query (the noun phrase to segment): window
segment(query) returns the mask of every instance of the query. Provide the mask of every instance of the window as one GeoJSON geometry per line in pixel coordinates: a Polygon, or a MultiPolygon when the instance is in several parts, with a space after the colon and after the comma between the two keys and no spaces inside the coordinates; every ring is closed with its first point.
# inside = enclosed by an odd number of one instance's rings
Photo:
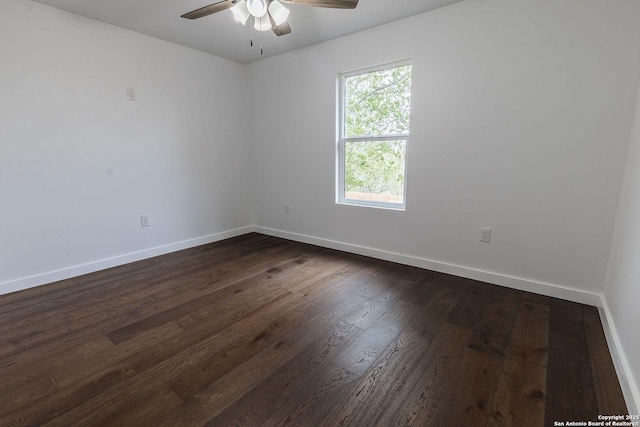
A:
{"type": "Polygon", "coordinates": [[[337,202],[341,203],[398,209],[405,209],[407,144],[410,126],[411,64],[404,62],[340,75],[340,118],[339,125],[337,202]]]}

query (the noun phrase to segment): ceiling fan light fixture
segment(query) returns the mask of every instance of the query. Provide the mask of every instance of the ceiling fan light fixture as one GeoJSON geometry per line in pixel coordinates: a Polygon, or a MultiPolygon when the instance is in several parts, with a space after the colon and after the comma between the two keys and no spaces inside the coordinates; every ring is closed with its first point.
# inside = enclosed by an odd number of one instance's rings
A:
{"type": "Polygon", "coordinates": [[[257,18],[261,18],[263,16],[267,13],[267,0],[247,0],[247,7],[250,14],[257,18]]]}
{"type": "Polygon", "coordinates": [[[289,10],[282,5],[278,0],[273,0],[268,8],[269,13],[274,21],[276,26],[280,25],[286,21],[289,15],[289,10]]]}
{"type": "Polygon", "coordinates": [[[261,17],[256,17],[255,20],[254,27],[256,30],[263,31],[268,31],[272,29],[272,26],[270,20],[268,16],[263,16],[261,17]]]}
{"type": "Polygon", "coordinates": [[[233,14],[235,20],[243,25],[245,25],[250,15],[249,11],[247,7],[247,3],[246,0],[240,0],[230,9],[233,14]]]}

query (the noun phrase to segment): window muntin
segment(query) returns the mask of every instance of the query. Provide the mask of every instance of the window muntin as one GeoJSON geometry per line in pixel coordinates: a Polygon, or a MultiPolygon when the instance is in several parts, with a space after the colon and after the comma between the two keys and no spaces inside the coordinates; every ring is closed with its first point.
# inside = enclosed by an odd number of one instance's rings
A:
{"type": "Polygon", "coordinates": [[[404,62],[342,75],[340,79],[340,137],[338,151],[338,202],[342,203],[401,209],[405,208],[406,170],[406,155],[410,124],[411,64],[404,62]]]}

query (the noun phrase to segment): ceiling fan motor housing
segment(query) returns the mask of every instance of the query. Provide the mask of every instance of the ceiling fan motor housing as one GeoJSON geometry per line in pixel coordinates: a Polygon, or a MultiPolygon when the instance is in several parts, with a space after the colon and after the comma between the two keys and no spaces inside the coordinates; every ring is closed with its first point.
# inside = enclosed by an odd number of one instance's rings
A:
{"type": "Polygon", "coordinates": [[[247,6],[249,13],[255,17],[259,18],[263,16],[267,13],[268,7],[268,0],[247,0],[247,6]]]}

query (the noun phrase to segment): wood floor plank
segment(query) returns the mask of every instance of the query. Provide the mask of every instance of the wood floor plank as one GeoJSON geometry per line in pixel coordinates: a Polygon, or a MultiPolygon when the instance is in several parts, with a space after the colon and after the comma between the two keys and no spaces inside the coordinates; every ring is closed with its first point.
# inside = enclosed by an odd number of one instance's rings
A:
{"type": "MultiPolygon", "coordinates": [[[[223,348],[238,339],[239,335],[228,329],[218,333],[219,325],[210,323],[191,333],[165,337],[150,346],[141,348],[101,370],[94,372],[80,372],[68,386],[60,388],[54,393],[38,399],[34,407],[26,406],[14,411],[8,415],[8,419],[15,420],[25,417],[35,423],[42,422],[55,414],[56,416],[71,410],[76,406],[111,389],[117,384],[134,377],[193,345],[209,345],[213,352],[219,345],[223,348]]],[[[63,377],[64,382],[71,382],[63,377]]],[[[5,419],[0,418],[0,425],[5,419]]]]}
{"type": "Polygon", "coordinates": [[[447,320],[452,323],[470,328],[474,328],[480,320],[485,307],[491,299],[491,289],[477,284],[470,287],[469,292],[465,292],[464,296],[460,301],[457,306],[452,312],[447,320]]]}
{"type": "Polygon", "coordinates": [[[338,254],[325,250],[317,253],[306,263],[297,269],[284,272],[277,277],[279,286],[291,292],[299,292],[314,283],[350,265],[354,262],[353,258],[342,254],[338,254]]]}
{"type": "Polygon", "coordinates": [[[291,292],[283,290],[276,286],[268,289],[259,289],[254,292],[245,293],[240,291],[231,298],[223,298],[204,308],[179,319],[177,322],[183,329],[188,330],[195,329],[215,319],[221,328],[225,328],[247,316],[260,310],[264,307],[268,306],[281,299],[291,296],[291,292]]]}
{"type": "Polygon", "coordinates": [[[467,347],[463,352],[462,358],[448,382],[459,385],[445,388],[428,412],[422,414],[422,418],[417,417],[415,425],[439,427],[444,423],[448,425],[467,426],[486,426],[491,416],[491,408],[498,385],[501,370],[502,360],[489,353],[483,352],[467,347]]]}
{"type": "MultiPolygon", "coordinates": [[[[340,323],[328,334],[312,344],[289,363],[279,369],[210,422],[209,425],[231,426],[238,425],[260,425],[268,419],[274,420],[284,416],[286,422],[301,423],[300,416],[294,414],[305,412],[307,408],[312,406],[310,401],[319,399],[318,394],[323,394],[314,387],[328,381],[336,387],[334,372],[336,368],[329,363],[338,353],[361,335],[363,331],[347,323],[340,323]]],[[[356,377],[339,368],[335,374],[340,381],[356,377]]]]}
{"type": "Polygon", "coordinates": [[[530,361],[521,359],[519,355],[512,355],[508,354],[505,363],[511,366],[503,370],[500,375],[499,384],[496,393],[489,422],[489,426],[520,427],[533,427],[545,425],[544,420],[547,371],[546,367],[530,361]]]}
{"type": "Polygon", "coordinates": [[[400,300],[359,337],[359,339],[335,358],[334,363],[357,375],[362,375],[377,358],[396,338],[402,330],[416,315],[419,311],[419,307],[414,304],[400,300]]]}
{"type": "Polygon", "coordinates": [[[59,354],[49,357],[32,354],[28,357],[21,357],[3,360],[0,364],[0,395],[5,396],[3,389],[14,388],[21,384],[27,383],[35,378],[40,377],[54,371],[74,364],[79,360],[89,357],[96,357],[101,356],[102,352],[114,347],[114,344],[104,336],[98,336],[79,345],[67,349],[59,354]]]}
{"type": "Polygon", "coordinates": [[[154,424],[157,420],[167,415],[177,406],[183,402],[167,385],[161,385],[157,388],[142,394],[121,407],[111,415],[96,425],[113,427],[150,426],[154,424]]]}
{"type": "Polygon", "coordinates": [[[549,348],[547,372],[547,389],[545,407],[545,425],[553,425],[554,421],[574,420],[578,421],[591,420],[596,420],[599,413],[589,349],[586,334],[582,306],[576,303],[554,299],[550,301],[549,342],[549,348]]]}
{"type": "MultiPolygon", "coordinates": [[[[291,310],[262,325],[261,329],[244,335],[247,339],[238,342],[234,345],[224,349],[197,363],[191,368],[169,381],[168,384],[182,399],[186,400],[204,389],[229,372],[294,331],[299,330],[308,322],[308,315],[295,310],[291,310]]],[[[232,327],[230,330],[242,335],[236,328],[232,327]]]]}
{"type": "Polygon", "coordinates": [[[425,360],[420,365],[422,374],[417,381],[412,381],[408,384],[411,388],[406,390],[406,399],[395,401],[397,406],[385,414],[377,421],[376,425],[387,425],[395,419],[409,426],[441,425],[448,424],[448,416],[443,419],[436,419],[431,415],[443,406],[442,397],[449,388],[458,386],[451,383],[450,380],[458,367],[472,332],[466,328],[444,322],[443,329],[424,356],[425,360]]]}
{"type": "Polygon", "coordinates": [[[251,314],[245,316],[230,326],[231,329],[244,336],[258,338],[268,334],[266,327],[268,325],[278,325],[282,322],[278,319],[289,316],[299,317],[305,319],[305,327],[308,321],[309,316],[294,308],[302,301],[306,301],[304,295],[293,293],[286,293],[283,298],[273,299],[270,304],[264,306],[259,310],[251,314]]]}
{"type": "Polygon", "coordinates": [[[403,297],[407,290],[407,287],[401,286],[390,286],[388,290],[385,291],[380,295],[370,300],[366,303],[358,310],[350,315],[346,320],[347,322],[364,330],[369,328],[382,316],[403,297]]]}
{"type": "MultiPolygon", "coordinates": [[[[237,310],[229,310],[224,312],[223,316],[216,317],[215,330],[212,330],[210,326],[206,324],[210,319],[206,320],[208,321],[202,320],[197,324],[205,324],[206,328],[208,328],[208,333],[213,333],[221,330],[237,321],[245,315],[249,314],[255,310],[259,310],[261,306],[284,296],[289,293],[276,292],[268,297],[268,302],[266,302],[261,298],[254,299],[245,304],[240,305],[237,310]]],[[[54,348],[66,347],[68,345],[73,345],[73,342],[70,343],[64,340],[57,340],[51,345],[55,345],[54,348]]],[[[44,358],[47,354],[42,354],[44,358]]],[[[196,338],[198,329],[196,329],[196,338]]],[[[28,355],[32,355],[31,351],[28,355]]]]}
{"type": "MultiPolygon", "coordinates": [[[[230,300],[239,305],[243,304],[247,299],[251,299],[279,288],[278,283],[272,280],[275,271],[270,270],[223,288],[215,292],[206,294],[150,316],[108,333],[107,337],[117,344],[121,343],[146,331],[154,329],[163,324],[174,321],[179,323],[182,318],[204,309],[208,309],[214,304],[221,301],[230,300]]],[[[296,259],[277,267],[279,272],[300,266],[296,259]]]]}
{"type": "Polygon", "coordinates": [[[506,352],[498,387],[493,403],[489,425],[493,426],[516,427],[540,427],[544,425],[547,367],[549,320],[549,305],[535,303],[528,299],[521,299],[518,308],[510,341],[506,352]]]}
{"type": "Polygon", "coordinates": [[[330,285],[318,295],[311,299],[305,304],[299,307],[298,309],[310,315],[314,315],[331,310],[335,305],[348,298],[353,298],[367,300],[375,296],[384,291],[384,286],[377,275],[377,271],[379,265],[377,262],[348,276],[348,280],[330,281],[330,285]]]}
{"type": "MultiPolygon", "coordinates": [[[[2,401],[2,405],[0,405],[0,422],[6,416],[46,397],[53,395],[60,391],[48,374],[44,374],[32,379],[28,382],[17,386],[3,390],[2,401]]],[[[0,425],[6,425],[1,423],[0,425]]]]}
{"type": "Polygon", "coordinates": [[[549,343],[550,311],[550,304],[541,304],[533,302],[526,298],[521,298],[518,308],[510,343],[508,354],[513,357],[509,360],[516,360],[519,358],[545,367],[548,365],[549,343]]]}
{"type": "Polygon", "coordinates": [[[147,363],[151,364],[152,362],[144,352],[145,349],[154,349],[159,347],[168,345],[170,341],[184,334],[185,331],[176,324],[172,322],[163,325],[138,336],[134,339],[112,347],[102,352],[98,358],[93,355],[79,359],[73,364],[69,364],[57,369],[51,371],[50,374],[55,383],[60,387],[64,387],[81,382],[87,377],[99,372],[109,370],[123,361],[129,359],[134,355],[142,351],[143,352],[139,358],[142,363],[147,363]]]}
{"type": "Polygon", "coordinates": [[[490,299],[484,309],[482,314],[475,328],[475,332],[469,344],[470,348],[501,358],[504,356],[512,331],[519,300],[517,293],[508,290],[498,289],[494,289],[490,299]]]}
{"type": "Polygon", "coordinates": [[[400,391],[415,374],[416,367],[434,338],[443,324],[444,320],[459,300],[459,296],[446,289],[440,289],[427,306],[422,309],[402,331],[398,338],[374,363],[346,395],[347,399],[342,400],[337,408],[333,410],[330,422],[358,425],[369,424],[391,408],[394,402],[403,398],[400,391]]]}
{"type": "Polygon", "coordinates": [[[180,251],[0,297],[0,426],[151,425],[266,425],[439,426],[443,425],[542,426],[557,420],[585,420],[601,414],[625,413],[626,409],[596,309],[586,306],[413,267],[253,233],[180,251]]]}
{"type": "MultiPolygon", "coordinates": [[[[270,426],[315,426],[320,424],[325,418],[327,414],[340,400],[342,395],[353,383],[357,379],[356,375],[336,365],[330,364],[316,371],[316,375],[309,379],[310,386],[305,388],[301,393],[281,408],[261,425],[265,427],[270,426]]],[[[235,424],[239,426],[248,424],[235,424]]]]}
{"type": "Polygon", "coordinates": [[[112,381],[113,374],[108,373],[103,377],[84,383],[78,387],[71,387],[60,391],[58,395],[37,401],[31,406],[25,407],[20,410],[0,419],[0,425],[38,425],[47,422],[52,426],[67,426],[75,424],[91,425],[99,423],[110,416],[125,404],[140,395],[156,388],[190,367],[194,360],[199,360],[209,354],[229,346],[243,338],[227,331],[212,335],[206,338],[202,337],[192,346],[187,346],[170,357],[160,361],[148,369],[140,371],[137,375],[128,375],[124,372],[120,381],[112,381]],[[98,390],[95,385],[102,386],[105,380],[111,383],[98,390]]]}
{"type": "Polygon", "coordinates": [[[39,400],[53,398],[60,390],[75,384],[80,384],[87,378],[105,371],[109,371],[113,366],[130,357],[142,348],[150,346],[185,332],[174,323],[158,330],[152,331],[130,345],[122,347],[112,345],[104,350],[98,357],[94,352],[83,357],[75,359],[72,363],[65,364],[42,374],[40,378],[23,383],[18,387],[8,388],[3,395],[3,403],[0,414],[5,415],[21,408],[25,405],[21,400],[24,390],[33,390],[30,398],[39,400]],[[44,383],[47,387],[39,386],[44,383]],[[53,383],[53,387],[48,385],[53,383]]]}
{"type": "MultiPolygon", "coordinates": [[[[413,375],[406,378],[401,387],[397,390],[393,400],[386,408],[380,408],[371,414],[369,424],[382,426],[395,425],[421,425],[415,424],[417,416],[422,422],[422,414],[441,391],[437,385],[446,381],[451,376],[458,364],[463,351],[473,332],[467,328],[443,322],[434,338],[420,355],[415,363],[413,375]]],[[[363,376],[366,381],[361,380],[349,392],[346,399],[338,404],[320,425],[324,426],[347,425],[358,425],[355,419],[365,414],[363,407],[367,399],[366,394],[377,394],[376,384],[382,383],[376,377],[378,372],[383,372],[388,362],[384,359],[368,373],[363,376]]]]}
{"type": "Polygon", "coordinates": [[[434,295],[442,286],[440,283],[430,278],[426,278],[412,286],[410,290],[402,297],[403,300],[414,303],[414,304],[424,306],[434,295]]]}
{"type": "Polygon", "coordinates": [[[184,402],[168,417],[160,421],[157,425],[162,426],[187,425],[201,425],[210,421],[235,402],[262,382],[283,365],[291,360],[300,352],[321,336],[320,331],[316,330],[312,333],[301,330],[280,340],[212,384],[184,402]]]}

